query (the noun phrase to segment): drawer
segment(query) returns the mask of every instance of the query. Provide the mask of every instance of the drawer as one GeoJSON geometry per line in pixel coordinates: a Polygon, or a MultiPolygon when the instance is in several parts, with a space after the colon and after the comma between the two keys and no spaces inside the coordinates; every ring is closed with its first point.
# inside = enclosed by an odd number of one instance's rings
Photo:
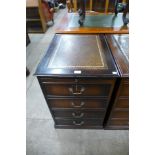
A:
{"type": "Polygon", "coordinates": [[[46,77],[39,77],[39,81],[42,83],[50,83],[48,84],[56,83],[60,84],[61,83],[69,83],[76,84],[74,83],[81,84],[95,84],[99,83],[100,84],[114,84],[115,82],[116,81],[112,79],[94,78],[62,78],[46,77]]]}
{"type": "Polygon", "coordinates": [[[81,108],[79,109],[84,108],[93,109],[102,108],[106,108],[106,107],[108,103],[108,99],[98,98],[79,98],[81,99],[77,98],[72,99],[60,98],[48,98],[47,101],[48,99],[48,103],[49,107],[53,109],[58,108],[74,108],[78,109],[81,108]]]}
{"type": "Polygon", "coordinates": [[[79,119],[81,120],[77,119],[55,119],[55,124],[58,125],[65,125],[77,127],[90,126],[102,126],[103,124],[103,119],[79,119]]]}
{"type": "Polygon", "coordinates": [[[120,96],[129,96],[129,84],[127,80],[123,80],[120,92],[120,96]]]}
{"type": "Polygon", "coordinates": [[[55,118],[69,118],[74,119],[89,118],[99,118],[104,119],[105,112],[104,110],[100,111],[102,110],[98,111],[100,110],[96,111],[91,110],[87,111],[89,110],[76,110],[72,109],[74,110],[56,110],[52,111],[53,114],[55,118]]]}
{"type": "Polygon", "coordinates": [[[128,126],[129,124],[129,120],[127,119],[111,119],[109,123],[110,126],[128,126]]]}
{"type": "Polygon", "coordinates": [[[60,78],[46,77],[39,77],[39,81],[42,83],[50,83],[48,84],[56,83],[60,84],[61,83],[72,83],[72,84],[76,82],[76,79],[74,78],[60,78]]]}
{"type": "Polygon", "coordinates": [[[123,97],[119,97],[119,98],[116,103],[115,108],[129,108],[129,98],[128,97],[124,98],[123,97]]]}
{"type": "Polygon", "coordinates": [[[110,95],[113,87],[111,84],[98,84],[94,85],[94,84],[81,85],[77,84],[79,85],[73,84],[74,85],[68,84],[51,84],[43,83],[44,90],[46,95],[53,96],[102,96],[106,97],[110,95]]]}
{"type": "Polygon", "coordinates": [[[112,114],[112,118],[127,118],[128,120],[129,116],[129,111],[127,110],[122,110],[124,111],[120,110],[114,110],[112,114]]]}

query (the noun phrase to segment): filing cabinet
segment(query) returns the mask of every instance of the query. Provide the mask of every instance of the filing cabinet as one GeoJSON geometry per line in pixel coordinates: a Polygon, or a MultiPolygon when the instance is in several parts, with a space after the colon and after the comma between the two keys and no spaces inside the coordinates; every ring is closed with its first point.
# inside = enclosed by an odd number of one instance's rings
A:
{"type": "Polygon", "coordinates": [[[113,98],[111,101],[111,105],[109,108],[109,115],[107,115],[107,121],[105,124],[105,128],[108,129],[129,129],[129,36],[127,35],[106,35],[107,41],[111,50],[118,69],[120,73],[120,78],[118,78],[117,87],[114,91],[113,98]]]}
{"type": "MultiPolygon", "coordinates": [[[[56,34],[48,49],[46,54],[38,66],[35,74],[37,77],[45,98],[50,111],[54,120],[55,124],[55,128],[59,128],[90,129],[103,129],[104,120],[109,106],[114,89],[119,73],[108,46],[106,39],[104,35],[78,35],[56,34]]],[[[117,113],[113,114],[117,116],[117,113]]],[[[124,113],[122,113],[123,118],[124,113]]]]}

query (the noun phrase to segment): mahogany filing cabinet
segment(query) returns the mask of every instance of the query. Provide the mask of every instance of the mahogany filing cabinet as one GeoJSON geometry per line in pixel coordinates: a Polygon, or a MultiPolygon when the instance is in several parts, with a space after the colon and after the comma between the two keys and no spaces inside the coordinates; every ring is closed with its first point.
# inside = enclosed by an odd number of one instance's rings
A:
{"type": "Polygon", "coordinates": [[[55,128],[59,128],[90,129],[104,129],[104,122],[106,118],[110,104],[117,80],[120,76],[117,66],[114,60],[105,35],[92,35],[56,34],[49,47],[46,54],[38,66],[35,74],[37,77],[41,88],[52,116],[55,124],[55,128]]]}
{"type": "Polygon", "coordinates": [[[111,105],[109,107],[109,114],[107,117],[108,120],[107,121],[105,124],[105,128],[108,129],[129,129],[129,35],[127,34],[123,34],[125,35],[106,35],[106,38],[112,53],[118,69],[120,74],[120,76],[117,81],[117,86],[114,92],[115,92],[113,97],[111,101],[111,105]]]}

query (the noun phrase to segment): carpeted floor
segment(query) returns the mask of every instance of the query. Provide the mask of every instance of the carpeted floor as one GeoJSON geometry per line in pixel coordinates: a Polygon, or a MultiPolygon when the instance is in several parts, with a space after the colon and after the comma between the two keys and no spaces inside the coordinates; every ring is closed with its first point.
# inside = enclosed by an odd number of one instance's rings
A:
{"type": "Polygon", "coordinates": [[[128,131],[124,130],[75,130],[69,129],[70,130],[61,129],[54,129],[53,124],[53,120],[51,116],[42,93],[37,80],[33,75],[38,64],[41,59],[45,53],[54,35],[56,25],[57,25],[62,18],[66,10],[59,10],[55,15],[55,22],[54,26],[50,27],[45,34],[29,34],[31,42],[27,47],[27,56],[26,54],[27,62],[27,66],[31,72],[26,82],[27,82],[26,88],[27,102],[26,109],[27,107],[27,155],[129,155],[128,136],[128,131]]]}

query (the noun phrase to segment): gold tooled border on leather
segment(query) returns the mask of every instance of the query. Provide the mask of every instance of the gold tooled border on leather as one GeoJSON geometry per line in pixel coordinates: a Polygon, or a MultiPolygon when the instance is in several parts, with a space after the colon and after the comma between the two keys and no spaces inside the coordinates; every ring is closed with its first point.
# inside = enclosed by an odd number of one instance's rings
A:
{"type": "MultiPolygon", "coordinates": [[[[82,68],[81,69],[87,68],[85,69],[108,69],[108,68],[105,57],[104,57],[102,53],[103,53],[102,50],[101,41],[99,37],[100,36],[95,35],[97,44],[96,43],[98,50],[101,62],[102,65],[100,66],[92,66],[94,65],[85,66],[87,65],[83,66],[80,65],[72,66],[73,65],[67,66],[62,65],[64,66],[58,66],[57,69],[60,68],[64,69],[67,68],[65,69],[72,68],[77,68],[75,69],[80,68],[78,69],[82,68]]],[[[59,42],[56,48],[51,61],[49,61],[48,68],[51,68],[56,69],[56,67],[51,67],[54,65],[52,65],[54,61],[54,58],[55,60],[57,53],[58,55],[58,51],[60,51],[59,48],[61,44],[62,40],[62,37],[61,37],[59,42]]]]}

